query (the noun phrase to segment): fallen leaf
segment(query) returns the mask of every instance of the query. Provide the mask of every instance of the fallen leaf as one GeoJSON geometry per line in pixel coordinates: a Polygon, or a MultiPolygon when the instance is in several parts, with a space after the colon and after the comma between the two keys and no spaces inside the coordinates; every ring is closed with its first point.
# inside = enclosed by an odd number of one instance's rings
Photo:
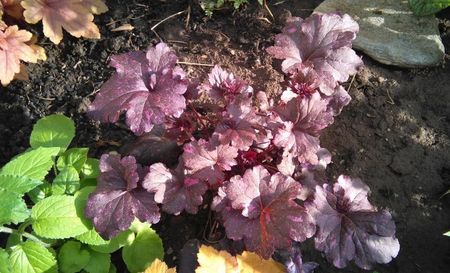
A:
{"type": "Polygon", "coordinates": [[[169,269],[165,262],[161,261],[158,259],[157,259],[143,272],[146,273],[176,273],[176,269],[175,268],[171,268],[169,269]]]}
{"type": "Polygon", "coordinates": [[[202,245],[199,250],[197,257],[199,265],[194,273],[208,273],[212,272],[219,273],[268,273],[266,272],[275,273],[285,273],[286,271],[283,265],[271,259],[264,259],[255,253],[244,251],[242,255],[232,256],[226,251],[219,251],[209,246],[202,245]]]}
{"type": "Polygon", "coordinates": [[[82,37],[94,39],[100,39],[100,33],[98,27],[93,23],[94,15],[92,14],[99,14],[107,11],[106,5],[100,0],[38,0],[25,0],[20,2],[25,10],[23,14],[25,19],[28,23],[35,24],[42,20],[44,35],[50,39],[54,44],[59,44],[63,37],[63,28],[73,36],[78,38],[82,37]]]}
{"type": "Polygon", "coordinates": [[[18,26],[14,25],[15,26],[8,26],[3,29],[0,28],[0,71],[3,71],[0,75],[0,81],[3,86],[8,85],[14,78],[16,74],[24,75],[21,73],[21,65],[20,61],[35,63],[39,60],[46,60],[44,49],[38,46],[33,44],[32,34],[25,30],[19,30],[18,26]]]}
{"type": "Polygon", "coordinates": [[[202,245],[199,250],[197,256],[198,262],[200,266],[195,270],[195,273],[208,273],[212,272],[219,273],[236,273],[240,272],[238,269],[237,259],[225,251],[219,251],[209,246],[202,245]]]}
{"type": "Polygon", "coordinates": [[[268,272],[273,273],[282,273],[286,272],[286,271],[283,265],[271,259],[266,260],[254,253],[245,251],[241,255],[237,255],[237,260],[239,269],[240,269],[239,273],[264,273],[268,272]]]}

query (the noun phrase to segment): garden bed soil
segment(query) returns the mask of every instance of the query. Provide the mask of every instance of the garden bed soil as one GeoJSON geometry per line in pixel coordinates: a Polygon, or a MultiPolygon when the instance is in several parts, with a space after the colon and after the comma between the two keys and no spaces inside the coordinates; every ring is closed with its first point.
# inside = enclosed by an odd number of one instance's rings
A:
{"type": "MultiPolygon", "coordinates": [[[[115,150],[135,138],[123,126],[98,124],[89,120],[85,114],[87,104],[92,101],[101,84],[114,72],[107,64],[111,55],[145,48],[162,40],[169,44],[178,54],[181,61],[206,64],[219,64],[250,82],[256,90],[264,90],[272,94],[281,92],[279,83],[283,80],[279,62],[272,59],[264,50],[273,43],[273,36],[281,30],[283,19],[290,14],[305,17],[322,1],[307,1],[287,0],[269,6],[276,19],[272,20],[268,13],[257,5],[252,4],[238,11],[224,9],[216,12],[211,19],[206,17],[195,1],[146,1],[110,0],[108,13],[95,17],[102,34],[101,40],[76,39],[67,35],[58,47],[42,37],[41,26],[33,26],[33,31],[40,34],[40,43],[46,49],[48,60],[42,63],[28,65],[30,80],[26,82],[15,82],[0,90],[0,166],[29,147],[28,139],[33,125],[40,117],[53,113],[62,113],[74,119],[77,127],[77,137],[72,145],[90,147],[91,156],[99,157],[104,152],[115,150]],[[165,18],[190,7],[189,11],[163,22],[152,32],[150,28],[165,18]],[[135,27],[133,31],[114,32],[110,30],[127,23],[135,27]]],[[[375,270],[381,273],[444,273],[450,268],[450,238],[441,235],[450,228],[450,196],[440,197],[450,186],[450,65],[444,63],[439,67],[416,70],[408,70],[381,65],[360,53],[363,57],[365,68],[357,74],[352,83],[346,83],[353,100],[336,119],[335,123],[322,134],[322,145],[333,153],[333,162],[326,171],[333,180],[341,173],[359,177],[369,185],[372,191],[371,200],[376,206],[389,210],[395,220],[401,247],[398,257],[388,265],[377,266],[375,270]]],[[[203,234],[207,226],[208,210],[203,210],[197,215],[165,216],[156,228],[163,240],[166,253],[165,260],[171,265],[179,264],[181,250],[188,240],[196,239],[206,244],[203,234]]],[[[312,241],[303,246],[304,261],[317,261],[320,265],[316,272],[363,272],[354,266],[339,270],[334,268],[317,252],[313,250],[312,241]]],[[[440,27],[447,54],[450,54],[450,11],[440,13],[440,27]]],[[[194,65],[183,65],[191,78],[204,79],[211,67],[194,65]]],[[[123,270],[123,265],[118,264],[119,271],[123,270]]]]}

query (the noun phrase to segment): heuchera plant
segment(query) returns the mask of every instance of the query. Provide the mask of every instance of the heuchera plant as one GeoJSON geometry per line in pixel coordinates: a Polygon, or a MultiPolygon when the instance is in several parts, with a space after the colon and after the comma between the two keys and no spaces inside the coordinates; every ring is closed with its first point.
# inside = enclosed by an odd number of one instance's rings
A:
{"type": "MultiPolygon", "coordinates": [[[[102,168],[98,189],[89,197],[86,217],[93,219],[98,231],[107,238],[128,227],[131,222],[116,205],[125,206],[128,214],[153,223],[158,219],[153,201],[162,205],[162,211],[176,215],[182,212],[196,213],[207,190],[215,196],[211,206],[224,226],[227,238],[243,241],[247,249],[269,259],[276,250],[291,249],[292,242],[301,242],[314,236],[318,248],[336,267],[344,267],[351,260],[366,270],[376,263],[387,263],[398,254],[399,244],[395,236],[395,226],[388,212],[376,210],[367,200],[368,188],[361,180],[341,176],[336,184],[330,185],[322,172],[331,161],[331,154],[320,145],[320,135],[334,120],[351,98],[341,84],[362,67],[362,61],[350,47],[359,27],[348,15],[317,13],[304,20],[294,17],[289,19],[282,33],[275,37],[275,45],[266,50],[275,57],[283,60],[282,69],[286,75],[285,90],[278,95],[270,98],[262,91],[256,92],[248,83],[218,66],[213,67],[205,83],[193,88],[182,69],[176,65],[177,59],[175,53],[162,43],[150,48],[145,52],[134,52],[112,57],[111,64],[117,71],[103,86],[89,109],[89,116],[103,122],[117,122],[121,113],[126,112],[126,123],[135,134],[140,135],[164,128],[163,138],[171,140],[184,148],[176,166],[168,166],[161,162],[145,167],[137,167],[133,157],[114,157],[117,167],[102,168]],[[112,202],[118,195],[122,200],[112,202]]],[[[302,269],[300,251],[291,254],[292,271],[313,271],[314,265],[309,263],[307,270],[302,269]]],[[[108,165],[111,155],[102,156],[100,166],[108,165]]]]}

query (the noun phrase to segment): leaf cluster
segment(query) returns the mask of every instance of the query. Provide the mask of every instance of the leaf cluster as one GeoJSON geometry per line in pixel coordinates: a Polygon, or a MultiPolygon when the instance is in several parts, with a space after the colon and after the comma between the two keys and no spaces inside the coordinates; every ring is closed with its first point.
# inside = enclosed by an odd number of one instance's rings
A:
{"type": "MultiPolygon", "coordinates": [[[[103,155],[100,162],[99,183],[94,193],[89,197],[86,214],[103,237],[107,239],[128,228],[134,217],[149,223],[156,223],[160,219],[159,204],[163,212],[176,215],[185,212],[195,214],[203,202],[203,197],[208,190],[215,198],[209,209],[214,210],[229,239],[243,242],[247,250],[254,251],[265,258],[270,258],[275,251],[290,249],[294,242],[302,242],[313,236],[319,250],[337,267],[345,267],[350,260],[366,270],[376,263],[387,263],[398,254],[399,245],[395,235],[395,226],[388,211],[378,211],[367,199],[370,190],[360,180],[341,176],[334,185],[325,178],[324,170],[331,161],[331,154],[320,145],[320,136],[352,98],[341,85],[362,66],[361,58],[350,48],[360,27],[349,15],[316,13],[305,19],[294,17],[289,18],[282,32],[275,37],[275,45],[267,49],[268,53],[281,60],[285,79],[280,94],[269,97],[263,91],[255,92],[249,83],[217,65],[211,71],[203,83],[197,84],[189,81],[187,75],[177,63],[177,55],[166,44],[160,43],[143,51],[135,51],[112,57],[111,64],[117,72],[103,85],[89,109],[88,116],[103,122],[117,122],[124,112],[126,124],[138,136],[160,138],[178,145],[182,151],[175,166],[156,161],[142,166],[134,156],[103,155]]],[[[300,260],[300,254],[292,253],[291,261],[300,260]]],[[[146,141],[140,141],[142,149],[146,149],[146,141]]]]}
{"type": "Polygon", "coordinates": [[[450,6],[450,0],[409,0],[409,4],[411,8],[414,13],[415,14],[419,16],[425,16],[434,14],[450,6]]]}
{"type": "Polygon", "coordinates": [[[26,62],[35,63],[39,60],[46,60],[45,50],[36,44],[36,38],[29,32],[25,30],[20,30],[17,24],[21,21],[25,21],[30,24],[35,24],[41,21],[43,22],[43,33],[47,37],[55,44],[59,44],[63,37],[63,29],[78,38],[82,37],[94,39],[100,39],[100,33],[98,27],[93,23],[94,15],[105,13],[108,9],[103,0],[0,0],[0,67],[2,72],[0,75],[0,81],[3,86],[7,85],[14,79],[27,79],[28,75],[25,67],[20,61],[26,62]]]}
{"type": "Polygon", "coordinates": [[[88,148],[68,148],[75,134],[75,127],[73,121],[62,115],[52,115],[41,119],[35,124],[30,139],[30,149],[17,156],[0,169],[0,198],[2,202],[0,213],[0,232],[10,233],[7,244],[0,249],[0,272],[59,272],[68,273],[77,272],[102,273],[115,272],[115,268],[111,261],[111,253],[122,248],[122,258],[131,272],[143,271],[155,258],[162,258],[163,251],[161,239],[148,225],[137,222],[110,240],[103,240],[93,228],[92,222],[83,216],[89,194],[95,189],[96,179],[100,172],[98,160],[88,157],[88,148]],[[142,248],[152,250],[143,252],[142,248]]]}

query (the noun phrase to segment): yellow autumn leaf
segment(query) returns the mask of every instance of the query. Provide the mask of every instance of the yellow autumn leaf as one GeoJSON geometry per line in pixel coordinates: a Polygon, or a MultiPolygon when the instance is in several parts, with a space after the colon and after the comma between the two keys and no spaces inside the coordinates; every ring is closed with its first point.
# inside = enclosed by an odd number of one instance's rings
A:
{"type": "Polygon", "coordinates": [[[202,245],[199,250],[199,253],[197,254],[197,258],[199,265],[195,271],[195,273],[212,273],[210,272],[219,273],[239,273],[237,266],[237,262],[236,258],[232,256],[228,253],[224,251],[218,251],[211,247],[202,245]]]}
{"type": "Polygon", "coordinates": [[[169,269],[167,265],[163,262],[158,259],[157,259],[153,261],[153,263],[143,272],[146,273],[176,273],[176,269],[175,268],[171,268],[169,269]]]}
{"type": "Polygon", "coordinates": [[[244,251],[242,254],[237,256],[237,260],[240,273],[268,273],[266,272],[275,273],[282,273],[286,272],[285,267],[281,264],[277,262],[272,259],[265,260],[255,253],[244,251]]]}

